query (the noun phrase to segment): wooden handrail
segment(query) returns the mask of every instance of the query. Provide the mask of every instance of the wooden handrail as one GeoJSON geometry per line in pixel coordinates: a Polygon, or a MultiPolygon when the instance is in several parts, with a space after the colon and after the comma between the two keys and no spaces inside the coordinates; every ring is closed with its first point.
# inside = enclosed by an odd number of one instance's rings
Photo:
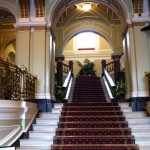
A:
{"type": "Polygon", "coordinates": [[[105,82],[107,89],[107,90],[111,99],[115,99],[114,98],[112,94],[113,87],[114,89],[116,86],[114,82],[109,74],[105,68],[104,70],[104,76],[103,77],[106,83],[105,82]]]}
{"type": "Polygon", "coordinates": [[[115,85],[111,77],[107,71],[108,70],[104,69],[104,75],[107,80],[107,82],[108,82],[110,87],[114,87],[115,85]]]}

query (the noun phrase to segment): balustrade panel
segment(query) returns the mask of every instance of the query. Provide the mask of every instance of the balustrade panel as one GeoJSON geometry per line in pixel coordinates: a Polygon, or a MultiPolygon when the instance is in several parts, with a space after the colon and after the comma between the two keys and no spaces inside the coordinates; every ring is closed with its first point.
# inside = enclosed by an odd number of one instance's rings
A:
{"type": "Polygon", "coordinates": [[[35,91],[35,83],[36,77],[27,72],[26,68],[24,66],[20,67],[17,66],[10,63],[3,61],[5,60],[0,59],[0,99],[5,99],[22,100],[28,100],[34,99],[35,91]]]}

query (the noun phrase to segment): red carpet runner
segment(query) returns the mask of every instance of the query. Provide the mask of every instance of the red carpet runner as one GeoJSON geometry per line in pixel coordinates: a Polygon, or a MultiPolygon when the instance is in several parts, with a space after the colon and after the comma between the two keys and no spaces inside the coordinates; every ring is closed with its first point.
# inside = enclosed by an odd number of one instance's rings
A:
{"type": "Polygon", "coordinates": [[[64,104],[61,115],[59,125],[58,123],[58,128],[56,132],[56,136],[54,138],[54,145],[52,146],[52,150],[139,150],[135,142],[134,138],[131,134],[131,132],[125,119],[118,103],[114,103],[106,102],[105,96],[99,78],[95,77],[77,77],[73,97],[73,102],[64,104]]]}

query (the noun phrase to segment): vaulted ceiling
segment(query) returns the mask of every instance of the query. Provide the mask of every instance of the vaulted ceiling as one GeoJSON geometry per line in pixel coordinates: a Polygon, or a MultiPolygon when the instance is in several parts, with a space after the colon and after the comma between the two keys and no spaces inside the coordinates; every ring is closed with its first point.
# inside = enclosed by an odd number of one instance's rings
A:
{"type": "Polygon", "coordinates": [[[90,2],[92,1],[74,0],[61,0],[56,4],[58,5],[54,8],[52,17],[51,17],[53,28],[61,26],[63,26],[68,23],[74,21],[78,19],[88,18],[97,19],[101,21],[103,21],[108,24],[120,24],[122,25],[122,29],[126,27],[126,14],[125,9],[119,2],[121,1],[117,0],[97,0],[90,2]],[[81,8],[84,3],[91,3],[92,5],[92,9],[88,11],[84,11],[81,8]]]}
{"type": "Polygon", "coordinates": [[[70,22],[74,21],[78,19],[90,18],[97,19],[104,21],[109,24],[119,24],[121,23],[118,16],[117,15],[111,8],[106,5],[102,3],[100,3],[90,2],[92,6],[92,7],[89,11],[85,11],[82,9],[82,5],[86,2],[82,2],[84,3],[75,4],[67,8],[60,16],[57,23],[56,24],[57,28],[58,26],[62,26],[70,22]]]}
{"type": "Polygon", "coordinates": [[[7,10],[0,8],[0,29],[10,29],[14,28],[13,24],[16,22],[15,17],[11,14],[13,13],[11,13],[7,10]]]}

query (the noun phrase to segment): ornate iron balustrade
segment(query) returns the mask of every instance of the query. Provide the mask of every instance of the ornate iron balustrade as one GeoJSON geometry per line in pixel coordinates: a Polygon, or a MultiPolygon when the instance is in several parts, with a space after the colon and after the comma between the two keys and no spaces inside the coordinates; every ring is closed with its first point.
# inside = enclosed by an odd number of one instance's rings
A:
{"type": "Polygon", "coordinates": [[[20,100],[24,100],[29,101],[32,99],[34,99],[35,91],[35,83],[36,77],[35,77],[26,71],[28,70],[23,66],[19,67],[13,64],[6,62],[1,58],[0,59],[0,99],[7,99],[20,100]]]}

